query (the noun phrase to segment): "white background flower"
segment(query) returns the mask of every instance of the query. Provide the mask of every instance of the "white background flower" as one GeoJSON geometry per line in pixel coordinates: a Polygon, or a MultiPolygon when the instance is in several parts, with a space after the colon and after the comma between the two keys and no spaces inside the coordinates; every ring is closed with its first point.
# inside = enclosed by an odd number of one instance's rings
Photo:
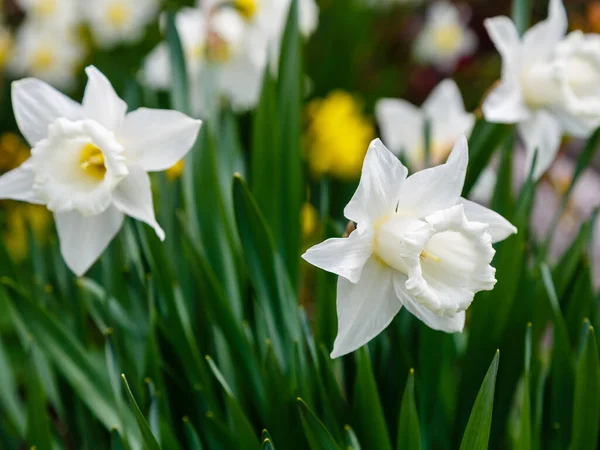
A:
{"type": "Polygon", "coordinates": [[[89,24],[93,36],[98,45],[105,48],[113,46],[119,43],[134,43],[143,37],[146,28],[156,17],[159,7],[159,0],[86,0],[86,4],[83,8],[83,12],[89,24]]]}
{"type": "Polygon", "coordinates": [[[25,12],[29,20],[34,20],[47,26],[51,26],[62,29],[75,25],[80,19],[80,1],[76,0],[17,0],[16,2],[21,9],[25,12]]]}
{"type": "Polygon", "coordinates": [[[475,119],[474,114],[466,112],[461,94],[455,82],[449,78],[437,85],[423,104],[422,109],[417,107],[405,100],[399,99],[381,99],[376,106],[376,115],[384,142],[396,155],[404,154],[411,168],[425,168],[425,144],[424,139],[425,119],[429,120],[430,128],[430,144],[431,160],[433,164],[437,165],[445,160],[455,142],[463,135],[470,135],[475,119]]]}
{"type": "Polygon", "coordinates": [[[546,171],[558,151],[563,133],[586,138],[600,123],[600,36],[594,35],[585,36],[577,30],[565,37],[568,25],[565,10],[561,0],[550,0],[548,18],[529,29],[521,40],[513,23],[508,17],[498,17],[486,20],[485,25],[491,38],[502,57],[502,81],[485,100],[482,110],[487,121],[503,123],[518,123],[519,133],[526,147],[528,160],[525,169],[529,171],[536,148],[538,153],[534,176],[538,177],[546,171]]]}
{"type": "Polygon", "coordinates": [[[13,83],[12,96],[13,107],[18,126],[32,147],[31,157],[19,167],[0,177],[0,197],[45,205],[54,213],[62,254],[68,266],[78,275],[83,274],[100,255],[119,230],[126,215],[147,223],[154,228],[160,238],[164,240],[164,233],[155,218],[148,172],[161,171],[171,167],[187,153],[195,141],[201,122],[190,118],[176,111],[141,109],[127,113],[127,105],[117,95],[107,78],[94,67],[87,67],[88,80],[82,105],[73,101],[38,79],[24,79],[13,83]]]}
{"type": "Polygon", "coordinates": [[[57,29],[54,25],[27,20],[18,30],[15,37],[15,44],[9,64],[9,70],[18,77],[29,75],[39,78],[57,87],[64,89],[70,89],[76,81],[76,75],[85,53],[85,49],[70,28],[57,29]]]}
{"type": "Polygon", "coordinates": [[[338,332],[331,357],[340,356],[359,348],[384,330],[402,306],[432,328],[448,332],[463,331],[466,311],[478,291],[492,289],[495,283],[494,270],[490,265],[494,252],[491,244],[504,239],[517,231],[509,222],[495,212],[460,197],[463,186],[468,160],[467,142],[463,136],[456,144],[446,164],[418,172],[407,178],[407,170],[379,140],[373,141],[366,156],[358,189],[344,211],[346,217],[358,225],[348,238],[332,238],[310,249],[302,256],[311,264],[339,275],[337,296],[338,332]]]}
{"type": "Polygon", "coordinates": [[[415,41],[414,53],[417,60],[421,62],[434,65],[440,70],[448,72],[453,71],[460,59],[473,53],[477,46],[477,38],[473,31],[466,26],[468,17],[461,16],[461,10],[450,2],[444,1],[439,1],[432,4],[428,9],[426,22],[415,41]]]}

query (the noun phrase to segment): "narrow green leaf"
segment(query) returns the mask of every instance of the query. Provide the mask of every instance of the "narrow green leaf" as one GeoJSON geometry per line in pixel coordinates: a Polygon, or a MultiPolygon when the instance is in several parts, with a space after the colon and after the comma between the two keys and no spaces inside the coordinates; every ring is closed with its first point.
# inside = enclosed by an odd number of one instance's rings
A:
{"type": "Polygon", "coordinates": [[[576,368],[575,389],[573,408],[573,422],[570,449],[575,450],[597,450],[600,414],[600,364],[596,339],[593,327],[587,321],[584,325],[586,329],[581,354],[576,368]]]}
{"type": "MultiPolygon", "coordinates": [[[[27,417],[26,438],[28,445],[39,450],[52,450],[52,440],[50,420],[49,420],[46,396],[37,373],[32,354],[28,372],[27,407],[27,417]]],[[[37,351],[34,347],[31,351],[37,351]]]]}
{"type": "Polygon", "coordinates": [[[344,450],[361,450],[361,446],[356,435],[350,425],[344,425],[344,450]]]}
{"type": "MultiPolygon", "coordinates": [[[[17,382],[15,378],[15,372],[6,349],[0,335],[0,406],[7,419],[12,421],[20,436],[24,438],[26,420],[25,408],[18,394],[17,386],[17,382]]],[[[5,292],[0,289],[0,297],[5,292]]]]}
{"type": "Polygon", "coordinates": [[[353,423],[360,441],[364,443],[368,443],[370,447],[382,450],[391,450],[392,448],[386,423],[375,379],[367,346],[364,346],[355,352],[356,366],[356,377],[354,385],[352,410],[354,419],[353,423]]]}
{"type": "Polygon", "coordinates": [[[294,342],[301,340],[301,333],[300,326],[296,312],[296,296],[275,246],[272,236],[258,207],[244,180],[239,176],[234,176],[233,184],[236,219],[248,271],[249,278],[257,295],[257,299],[262,309],[267,328],[268,336],[272,341],[274,350],[282,368],[286,371],[286,354],[291,354],[294,342]]]}
{"type": "Polygon", "coordinates": [[[309,443],[310,450],[342,450],[324,425],[302,399],[298,397],[297,402],[299,408],[300,416],[305,435],[309,443]]]}
{"type": "Polygon", "coordinates": [[[463,436],[460,449],[463,450],[487,450],[491,426],[496,378],[499,362],[499,350],[496,354],[484,379],[476,399],[463,436]]]}
{"type": "Polygon", "coordinates": [[[280,120],[280,129],[282,162],[280,171],[282,195],[281,224],[280,232],[277,236],[277,243],[281,251],[290,280],[293,286],[297,284],[301,234],[300,221],[300,214],[305,191],[303,175],[303,166],[301,146],[301,123],[302,87],[304,82],[302,64],[302,41],[299,28],[299,11],[298,0],[292,0],[290,6],[287,22],[282,42],[278,78],[278,109],[280,120]]]}
{"type": "Polygon", "coordinates": [[[145,450],[160,450],[160,446],[152,432],[149,425],[135,400],[135,399],[124,374],[122,374],[122,379],[136,419],[144,444],[145,450]]]}
{"type": "Polygon", "coordinates": [[[261,440],[262,444],[261,445],[261,450],[276,450],[275,445],[274,447],[273,441],[268,431],[265,428],[262,433],[261,440]]]}
{"type": "Polygon", "coordinates": [[[118,430],[116,429],[112,429],[111,432],[111,450],[125,450],[125,448],[123,444],[122,438],[118,430]]]}
{"type": "Polygon", "coordinates": [[[203,446],[199,436],[196,430],[193,425],[190,421],[188,417],[183,418],[184,427],[184,431],[186,436],[187,442],[187,448],[190,450],[203,450],[203,446]]]}
{"type": "Polygon", "coordinates": [[[523,36],[529,27],[530,20],[531,14],[531,0],[512,0],[512,17],[516,27],[519,35],[523,36]]]}
{"type": "Polygon", "coordinates": [[[524,362],[525,370],[523,374],[523,385],[522,402],[520,414],[520,418],[519,433],[517,441],[517,450],[531,450],[532,446],[532,435],[531,412],[531,391],[530,387],[531,379],[530,373],[531,363],[531,347],[532,325],[530,322],[527,327],[525,342],[525,360],[524,362]]]}
{"type": "Polygon", "coordinates": [[[416,408],[414,393],[415,374],[413,369],[411,369],[407,380],[402,400],[400,413],[398,433],[396,450],[421,450],[421,440],[419,420],[416,408]]]}
{"type": "Polygon", "coordinates": [[[190,114],[190,107],[188,82],[189,83],[186,66],[185,58],[180,37],[176,25],[176,16],[174,12],[168,11],[166,15],[166,28],[167,42],[169,50],[169,54],[171,74],[171,99],[173,107],[177,110],[186,114],[190,114]]]}
{"type": "Polygon", "coordinates": [[[232,391],[222,374],[210,356],[205,357],[213,374],[225,392],[225,402],[227,406],[232,423],[231,426],[235,433],[233,437],[237,445],[240,450],[257,450],[260,446],[253,428],[247,416],[244,412],[238,401],[234,396],[232,391]]]}

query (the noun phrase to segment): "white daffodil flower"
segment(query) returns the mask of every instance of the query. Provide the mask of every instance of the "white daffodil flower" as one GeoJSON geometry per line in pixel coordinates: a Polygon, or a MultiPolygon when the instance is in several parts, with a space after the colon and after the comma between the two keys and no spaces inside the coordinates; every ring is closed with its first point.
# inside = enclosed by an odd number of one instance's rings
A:
{"type": "Polygon", "coordinates": [[[79,2],[76,0],[16,0],[17,5],[24,11],[29,19],[37,22],[42,23],[46,26],[50,25],[61,28],[75,25],[79,20],[79,2]]]}
{"type": "Polygon", "coordinates": [[[494,252],[492,243],[500,241],[518,230],[498,214],[482,206],[461,198],[468,160],[467,140],[463,136],[457,142],[446,164],[418,172],[407,178],[407,170],[393,154],[378,140],[372,142],[365,158],[359,187],[344,212],[347,218],[357,223],[357,227],[348,238],[333,238],[311,248],[302,256],[306,261],[320,268],[339,275],[337,291],[338,333],[331,356],[335,358],[353,351],[365,344],[385,329],[403,306],[431,328],[448,332],[462,332],[465,321],[465,312],[477,291],[493,289],[495,282],[495,269],[490,265],[494,252]]]}
{"type": "Polygon", "coordinates": [[[600,123],[600,35],[585,35],[576,30],[565,37],[568,26],[566,13],[561,0],[550,0],[548,18],[529,29],[521,39],[513,22],[508,17],[497,17],[485,20],[485,26],[491,38],[502,57],[502,82],[492,91],[483,104],[483,112],[487,121],[499,123],[516,123],[527,150],[527,162],[525,170],[529,172],[536,148],[538,154],[534,175],[537,179],[547,170],[558,151],[563,133],[578,137],[587,137],[600,123]]]}
{"type": "Polygon", "coordinates": [[[160,5],[158,0],[87,0],[83,10],[88,22],[93,36],[98,45],[103,48],[108,48],[120,43],[133,43],[140,40],[144,35],[146,27],[156,18],[160,5]]]}
{"type": "Polygon", "coordinates": [[[449,78],[437,85],[423,104],[422,108],[418,108],[406,100],[398,99],[381,99],[376,106],[376,115],[384,142],[396,155],[403,155],[411,168],[421,169],[425,167],[425,139],[424,132],[426,119],[430,123],[430,150],[431,162],[435,165],[439,164],[445,160],[454,144],[461,136],[470,134],[475,122],[474,114],[466,112],[461,94],[455,82],[449,78]]]}
{"type": "Polygon", "coordinates": [[[27,20],[17,32],[11,58],[8,64],[8,68],[16,77],[33,76],[43,80],[59,88],[66,89],[71,89],[76,81],[76,74],[85,56],[85,49],[75,35],[73,30],[69,28],[59,29],[54,26],[27,20]]]}
{"type": "Polygon", "coordinates": [[[423,28],[415,40],[414,55],[419,62],[435,65],[440,71],[452,72],[461,58],[471,55],[477,48],[477,38],[474,32],[467,27],[465,18],[461,16],[461,10],[448,1],[438,1],[430,6],[427,13],[427,18],[423,28]]]}
{"type": "Polygon", "coordinates": [[[82,104],[77,103],[43,82],[32,78],[15,81],[12,86],[12,102],[17,123],[22,133],[32,147],[31,157],[20,166],[0,177],[0,198],[18,200],[44,205],[54,213],[62,254],[69,268],[78,275],[85,273],[101,254],[120,229],[126,214],[153,227],[160,238],[164,239],[164,233],[156,221],[148,172],[166,170],[182,159],[195,142],[201,123],[176,111],[141,109],[127,113],[127,104],[118,97],[108,79],[93,66],[86,69],[88,80],[82,104]]]}

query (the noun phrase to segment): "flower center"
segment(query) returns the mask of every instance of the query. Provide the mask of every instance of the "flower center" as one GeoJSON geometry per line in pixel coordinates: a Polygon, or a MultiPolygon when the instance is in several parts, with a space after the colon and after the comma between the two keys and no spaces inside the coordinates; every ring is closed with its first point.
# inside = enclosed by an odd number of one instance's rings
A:
{"type": "Polygon", "coordinates": [[[234,0],[234,6],[245,19],[248,20],[252,19],[256,13],[258,7],[257,0],[234,0]]]}
{"type": "Polygon", "coordinates": [[[81,169],[85,172],[86,175],[97,181],[102,181],[106,174],[107,168],[106,170],[104,156],[100,148],[91,143],[87,143],[82,147],[79,160],[81,169]]]}
{"type": "Polygon", "coordinates": [[[47,17],[53,14],[56,10],[57,3],[56,0],[40,0],[36,6],[35,11],[41,16],[47,17]]]}
{"type": "Polygon", "coordinates": [[[535,109],[549,105],[556,101],[560,92],[560,87],[554,78],[552,67],[548,65],[536,64],[536,65],[525,67],[521,74],[520,78],[523,91],[524,99],[528,106],[535,109]]]}
{"type": "Polygon", "coordinates": [[[49,70],[53,66],[55,62],[55,58],[54,54],[51,49],[46,47],[42,47],[35,52],[33,56],[31,66],[33,71],[38,72],[43,72],[49,70]]]}
{"type": "Polygon", "coordinates": [[[459,46],[462,39],[463,32],[461,27],[455,23],[450,23],[438,27],[433,34],[433,40],[435,45],[441,53],[450,53],[456,50],[459,46]]]}
{"type": "Polygon", "coordinates": [[[125,25],[128,21],[130,16],[130,12],[129,8],[125,5],[121,3],[112,3],[108,8],[106,14],[108,21],[113,25],[118,27],[125,25]]]}

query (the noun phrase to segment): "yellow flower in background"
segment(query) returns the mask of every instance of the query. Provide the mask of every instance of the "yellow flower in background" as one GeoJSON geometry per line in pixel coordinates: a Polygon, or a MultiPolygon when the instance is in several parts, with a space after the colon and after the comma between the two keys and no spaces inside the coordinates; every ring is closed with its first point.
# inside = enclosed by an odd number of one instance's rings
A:
{"type": "MultiPolygon", "coordinates": [[[[51,220],[49,212],[43,206],[20,203],[12,201],[3,201],[1,205],[5,215],[5,219],[3,231],[4,245],[14,261],[20,262],[27,256],[29,249],[28,229],[30,229],[37,240],[44,243],[51,220]]],[[[0,173],[7,172],[21,165],[30,156],[30,149],[22,139],[16,133],[5,133],[0,136],[0,173]]]]}
{"type": "Polygon", "coordinates": [[[183,173],[185,165],[183,159],[179,161],[175,164],[175,165],[165,171],[167,178],[171,181],[173,181],[181,177],[183,173]]]}
{"type": "Polygon", "coordinates": [[[360,102],[349,93],[342,91],[334,91],[324,99],[313,100],[307,105],[308,127],[305,138],[308,163],[313,174],[318,177],[328,174],[336,178],[350,180],[358,178],[369,142],[374,138],[374,128],[372,123],[364,116],[360,102]]]}
{"type": "Polygon", "coordinates": [[[13,202],[5,202],[7,215],[4,232],[4,244],[12,259],[16,262],[20,262],[25,259],[29,251],[29,243],[28,230],[30,230],[35,238],[42,244],[45,242],[48,230],[51,224],[51,216],[48,210],[44,206],[13,202]]]}
{"type": "Polygon", "coordinates": [[[302,207],[301,212],[302,233],[304,238],[307,238],[313,235],[316,231],[318,227],[319,223],[319,219],[317,211],[313,205],[309,202],[305,202],[302,207]]]}
{"type": "Polygon", "coordinates": [[[2,25],[0,25],[0,69],[3,69],[12,56],[13,42],[13,38],[11,33],[9,29],[2,25]]]}

